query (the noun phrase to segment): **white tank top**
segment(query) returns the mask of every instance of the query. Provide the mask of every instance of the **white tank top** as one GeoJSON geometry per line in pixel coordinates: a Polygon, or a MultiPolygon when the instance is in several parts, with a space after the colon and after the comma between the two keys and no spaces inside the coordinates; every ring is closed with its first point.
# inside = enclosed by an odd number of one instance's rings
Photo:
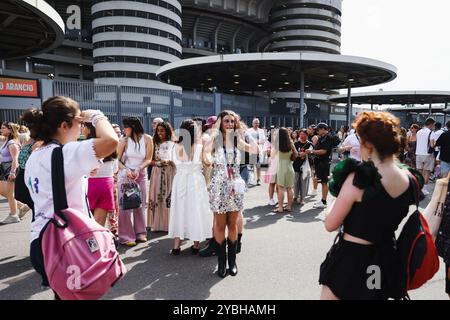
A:
{"type": "Polygon", "coordinates": [[[137,145],[131,138],[127,138],[127,145],[125,155],[125,166],[131,169],[138,169],[139,167],[143,162],[146,156],[146,152],[145,139],[143,134],[137,145]]]}

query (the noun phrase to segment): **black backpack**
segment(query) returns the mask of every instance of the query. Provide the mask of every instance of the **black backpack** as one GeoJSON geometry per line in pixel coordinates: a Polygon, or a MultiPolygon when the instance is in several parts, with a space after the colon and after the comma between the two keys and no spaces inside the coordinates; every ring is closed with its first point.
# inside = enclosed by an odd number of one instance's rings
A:
{"type": "Polygon", "coordinates": [[[330,135],[330,136],[332,143],[332,148],[336,148],[341,142],[341,141],[337,135],[330,135]]]}

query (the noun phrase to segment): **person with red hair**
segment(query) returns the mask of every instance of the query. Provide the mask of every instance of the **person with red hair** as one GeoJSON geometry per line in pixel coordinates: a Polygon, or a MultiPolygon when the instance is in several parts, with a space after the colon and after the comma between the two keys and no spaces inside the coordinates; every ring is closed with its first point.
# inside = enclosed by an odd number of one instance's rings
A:
{"type": "Polygon", "coordinates": [[[415,203],[414,193],[419,191],[414,180],[416,178],[419,185],[423,185],[423,177],[412,169],[408,170],[397,162],[396,157],[403,141],[400,135],[400,120],[391,114],[384,112],[363,112],[358,115],[354,124],[361,141],[361,149],[362,163],[350,158],[339,163],[333,171],[333,177],[329,184],[331,194],[337,197],[331,206],[325,220],[325,227],[328,232],[333,232],[339,229],[338,241],[329,252],[320,269],[319,283],[323,285],[321,299],[330,300],[342,299],[347,300],[373,300],[393,298],[401,298],[401,291],[393,239],[399,225],[408,213],[410,204],[415,203]],[[380,282],[373,287],[367,285],[374,271],[369,272],[374,265],[380,271],[380,282]]]}

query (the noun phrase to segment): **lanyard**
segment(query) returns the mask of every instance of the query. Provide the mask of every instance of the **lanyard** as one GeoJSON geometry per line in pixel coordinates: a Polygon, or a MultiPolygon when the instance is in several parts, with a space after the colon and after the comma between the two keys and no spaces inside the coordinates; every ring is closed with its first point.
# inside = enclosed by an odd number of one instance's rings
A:
{"type": "Polygon", "coordinates": [[[236,152],[236,147],[233,147],[233,158],[230,163],[225,146],[223,148],[224,152],[227,169],[227,174],[229,179],[234,179],[235,177],[235,170],[234,165],[236,162],[237,155],[236,152]]]}

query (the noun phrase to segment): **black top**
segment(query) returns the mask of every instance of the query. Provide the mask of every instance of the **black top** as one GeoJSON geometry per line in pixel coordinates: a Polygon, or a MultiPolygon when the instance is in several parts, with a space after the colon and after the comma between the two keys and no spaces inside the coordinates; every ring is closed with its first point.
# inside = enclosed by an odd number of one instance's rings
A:
{"type": "MultiPolygon", "coordinates": [[[[343,223],[345,232],[351,235],[368,241],[377,244],[392,240],[397,229],[402,220],[406,217],[409,211],[409,206],[415,203],[414,195],[415,189],[411,177],[408,189],[395,199],[391,197],[380,182],[381,187],[371,197],[363,196],[364,201],[355,203],[343,223]]],[[[370,192],[375,192],[372,189],[370,192]]],[[[368,192],[366,189],[364,192],[368,192]]]]}
{"type": "MultiPolygon", "coordinates": [[[[307,140],[305,143],[298,141],[294,143],[295,149],[296,149],[298,153],[302,152],[306,152],[304,151],[307,150],[312,146],[312,143],[311,142],[307,140]]],[[[293,163],[294,170],[295,172],[299,172],[301,171],[301,167],[306,159],[306,158],[303,159],[299,157],[297,157],[295,161],[293,163]]]]}
{"type": "MultiPolygon", "coordinates": [[[[439,256],[443,258],[443,259],[446,264],[450,264],[450,195],[447,191],[447,194],[443,209],[442,220],[438,232],[436,240],[436,246],[439,256]]],[[[449,182],[447,190],[450,191],[450,180],[449,182]]]]}
{"type": "MultiPolygon", "coordinates": [[[[256,158],[256,155],[250,155],[250,153],[244,150],[240,150],[241,154],[241,159],[240,168],[242,168],[250,164],[254,164],[256,163],[256,159],[250,159],[251,156],[255,156],[256,158]],[[249,161],[252,160],[252,163],[249,161]]],[[[244,139],[246,143],[250,143],[250,141],[249,137],[247,133],[245,133],[244,139]]]]}
{"type": "Polygon", "coordinates": [[[450,131],[445,131],[447,132],[442,133],[436,142],[436,146],[440,146],[440,160],[446,162],[450,162],[450,131]]]}
{"type": "Polygon", "coordinates": [[[328,134],[320,138],[315,146],[314,150],[325,150],[327,151],[325,155],[317,156],[316,155],[315,161],[318,162],[329,162],[332,151],[332,137],[328,134]]]}

